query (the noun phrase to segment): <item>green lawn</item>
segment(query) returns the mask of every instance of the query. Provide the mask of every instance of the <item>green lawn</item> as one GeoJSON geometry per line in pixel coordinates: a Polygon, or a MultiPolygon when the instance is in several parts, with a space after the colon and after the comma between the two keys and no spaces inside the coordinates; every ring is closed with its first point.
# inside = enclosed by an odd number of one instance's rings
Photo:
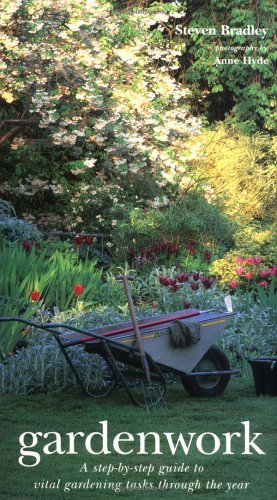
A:
{"type": "MultiPolygon", "coordinates": [[[[208,499],[215,497],[219,499],[243,497],[249,499],[273,500],[277,490],[276,398],[256,397],[252,381],[232,379],[223,396],[215,398],[194,399],[187,396],[182,387],[177,383],[169,386],[167,397],[169,411],[158,410],[148,414],[142,409],[132,406],[122,390],[116,390],[107,398],[95,401],[77,393],[69,393],[45,395],[34,395],[29,397],[0,395],[1,421],[1,476],[0,497],[4,500],[16,498],[22,500],[35,498],[50,499],[117,498],[135,499],[141,497],[142,491],[134,488],[133,483],[144,483],[144,498],[157,498],[174,499],[193,495],[193,498],[208,499]],[[112,454],[91,455],[86,451],[83,440],[76,441],[76,455],[57,454],[47,455],[42,453],[42,446],[54,439],[42,439],[43,445],[39,443],[35,450],[41,453],[41,462],[35,467],[23,467],[17,462],[20,454],[19,435],[24,432],[57,432],[62,435],[63,445],[68,452],[67,432],[83,432],[87,434],[101,430],[99,422],[107,419],[109,427],[109,444],[112,454]],[[171,454],[165,438],[164,433],[175,432],[175,437],[181,433],[188,439],[187,433],[195,431],[196,435],[211,431],[219,437],[223,447],[214,455],[202,455],[194,445],[187,456],[179,447],[175,456],[171,454]],[[235,455],[223,455],[225,440],[222,433],[243,431],[242,421],[250,421],[251,433],[262,432],[256,443],[266,454],[242,455],[244,445],[242,438],[235,438],[233,450],[235,455]],[[138,436],[140,432],[155,432],[160,434],[162,455],[138,455],[138,436]],[[113,451],[113,438],[119,432],[128,432],[134,435],[135,443],[121,443],[122,450],[127,450],[134,446],[134,452],[128,455],[120,455],[113,451]],[[65,493],[64,488],[66,482],[87,484],[101,482],[102,489],[75,489],[65,493]],[[131,468],[126,477],[119,470],[108,475],[106,471],[96,471],[92,468],[107,465],[118,467],[120,463],[131,468]],[[207,481],[222,483],[220,489],[206,490],[207,481]],[[161,465],[180,467],[162,475],[161,465]],[[174,489],[196,484],[201,488],[190,492],[186,489],[174,489]],[[48,480],[48,488],[35,488],[33,484],[48,480]],[[243,487],[227,492],[227,482],[243,487]],[[152,471],[146,470],[134,471],[135,466],[142,468],[151,465],[152,471]],[[173,488],[166,490],[161,487],[173,483],[173,488]],[[203,471],[194,472],[196,466],[203,466],[203,471]],[[79,470],[86,463],[87,472],[79,470]],[[117,483],[121,492],[114,491],[117,483]],[[190,469],[185,472],[186,465],[190,469]]],[[[212,450],[212,442],[207,439],[202,442],[206,451],[212,450]]],[[[153,439],[148,440],[149,452],[153,451],[153,439]]]]}

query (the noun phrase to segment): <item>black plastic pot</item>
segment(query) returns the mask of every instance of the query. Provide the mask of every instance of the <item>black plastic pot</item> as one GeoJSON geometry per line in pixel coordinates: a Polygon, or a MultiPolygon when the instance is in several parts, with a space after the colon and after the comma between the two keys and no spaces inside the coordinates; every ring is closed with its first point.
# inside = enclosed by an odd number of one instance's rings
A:
{"type": "Polygon", "coordinates": [[[254,379],[255,389],[257,395],[264,395],[277,396],[277,357],[266,357],[262,358],[254,358],[248,359],[252,369],[254,379]]]}

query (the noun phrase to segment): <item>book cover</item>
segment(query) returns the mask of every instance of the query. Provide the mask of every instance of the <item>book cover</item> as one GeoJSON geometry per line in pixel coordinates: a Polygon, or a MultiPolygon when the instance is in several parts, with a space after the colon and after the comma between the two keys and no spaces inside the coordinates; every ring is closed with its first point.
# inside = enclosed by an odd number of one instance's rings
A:
{"type": "Polygon", "coordinates": [[[237,0],[185,1],[26,0],[2,1],[0,8],[0,235],[1,257],[0,283],[1,471],[0,494],[2,499],[140,498],[219,498],[272,499],[276,490],[276,310],[276,244],[273,227],[276,196],[274,185],[276,151],[274,5],[271,0],[241,2],[237,0]]]}

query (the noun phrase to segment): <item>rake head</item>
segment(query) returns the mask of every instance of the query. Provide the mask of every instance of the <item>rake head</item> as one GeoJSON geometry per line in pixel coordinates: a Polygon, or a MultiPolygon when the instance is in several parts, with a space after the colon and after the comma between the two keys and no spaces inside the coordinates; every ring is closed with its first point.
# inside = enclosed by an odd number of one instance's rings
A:
{"type": "Polygon", "coordinates": [[[160,409],[167,410],[168,408],[165,401],[163,396],[163,392],[160,387],[152,385],[143,385],[142,387],[142,391],[144,399],[145,406],[149,414],[150,409],[160,409]]]}

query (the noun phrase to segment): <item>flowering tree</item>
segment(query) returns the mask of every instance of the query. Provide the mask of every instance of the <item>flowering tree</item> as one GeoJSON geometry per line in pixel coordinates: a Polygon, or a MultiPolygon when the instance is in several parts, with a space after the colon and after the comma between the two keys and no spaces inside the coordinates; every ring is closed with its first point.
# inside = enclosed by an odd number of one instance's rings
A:
{"type": "Polygon", "coordinates": [[[16,0],[12,3],[4,0],[0,12],[1,33],[0,37],[1,55],[0,98],[2,106],[0,117],[2,128],[1,142],[5,159],[3,177],[5,182],[1,192],[14,191],[31,196],[37,191],[47,190],[58,194],[71,203],[80,223],[84,220],[83,205],[91,205],[90,219],[93,214],[101,222],[103,205],[119,204],[125,200],[124,187],[128,185],[128,194],[135,203],[146,198],[159,198],[159,187],[178,184],[180,177],[184,175],[187,155],[184,145],[189,135],[199,133],[200,122],[190,114],[187,102],[189,90],[174,80],[174,72],[179,66],[178,59],[182,52],[182,42],[168,36],[184,13],[179,2],[167,3],[121,12],[113,8],[112,3],[104,0],[55,0],[16,0]],[[140,185],[148,180],[149,191],[146,196],[140,185]],[[14,166],[12,182],[7,173],[14,166]]]}

